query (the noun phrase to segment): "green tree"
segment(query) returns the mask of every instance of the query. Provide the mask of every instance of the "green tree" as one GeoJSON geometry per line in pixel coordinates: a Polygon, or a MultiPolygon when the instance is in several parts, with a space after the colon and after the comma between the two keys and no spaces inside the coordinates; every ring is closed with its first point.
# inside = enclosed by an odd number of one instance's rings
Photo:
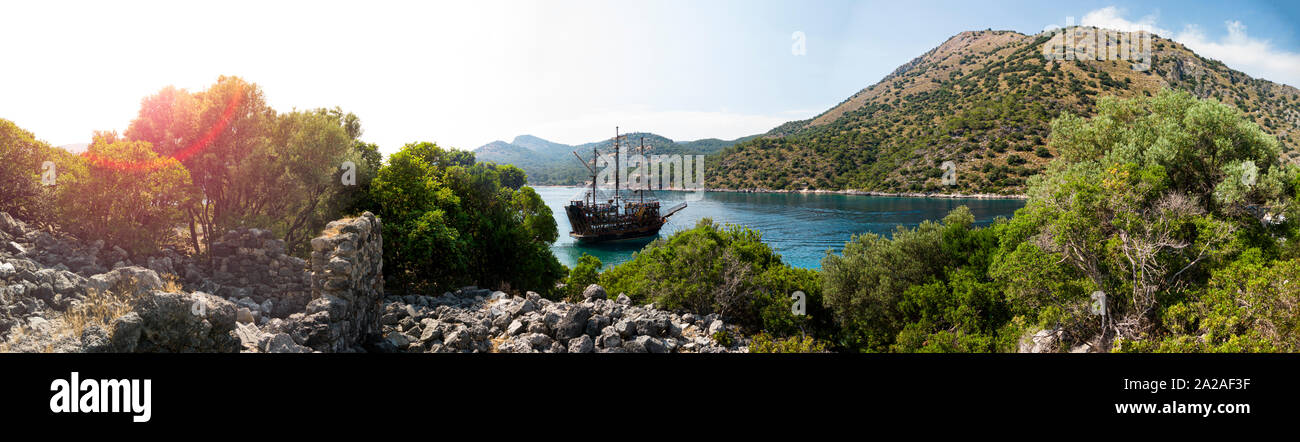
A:
{"type": "Polygon", "coordinates": [[[448,289],[468,284],[527,289],[549,294],[566,271],[550,251],[548,246],[557,238],[557,229],[552,213],[537,193],[527,186],[514,189],[503,185],[498,167],[491,164],[476,164],[471,153],[443,149],[432,143],[410,143],[392,155],[371,184],[370,197],[385,225],[385,272],[387,278],[412,290],[448,289]]]}
{"type": "Polygon", "coordinates": [[[1067,115],[1054,122],[1051,142],[1061,154],[1042,175],[1031,180],[1030,201],[1017,215],[1031,222],[1035,250],[1025,249],[1003,264],[1024,269],[1029,260],[1062,262],[1088,281],[1067,292],[1070,298],[1050,300],[1048,307],[1059,313],[1068,334],[1080,339],[1097,339],[1105,347],[1111,336],[1131,340],[1165,333],[1160,318],[1165,307],[1195,293],[1188,288],[1203,284],[1212,269],[1249,244],[1277,253],[1279,236],[1293,229],[1292,221],[1280,222],[1277,215],[1294,213],[1293,199],[1296,170],[1280,163],[1278,142],[1230,107],[1211,100],[1198,100],[1186,93],[1165,91],[1151,98],[1119,99],[1101,98],[1095,118],[1087,119],[1067,115]],[[1109,323],[1089,317],[1087,294],[1099,289],[1108,295],[1109,323]]]}

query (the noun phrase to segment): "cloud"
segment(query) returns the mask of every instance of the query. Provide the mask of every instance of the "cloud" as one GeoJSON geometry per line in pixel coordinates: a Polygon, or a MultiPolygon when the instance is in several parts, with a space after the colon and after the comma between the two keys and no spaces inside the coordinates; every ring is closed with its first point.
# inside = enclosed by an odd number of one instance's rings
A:
{"type": "Polygon", "coordinates": [[[1210,38],[1196,26],[1190,25],[1173,38],[1203,56],[1221,61],[1231,67],[1256,77],[1300,87],[1300,53],[1290,52],[1274,47],[1269,40],[1254,39],[1248,36],[1246,25],[1238,21],[1225,21],[1227,35],[1217,40],[1210,38]]]}
{"type": "Polygon", "coordinates": [[[1082,17],[1081,25],[1128,31],[1147,30],[1163,37],[1170,38],[1184,45],[1201,56],[1221,61],[1230,67],[1258,78],[1300,87],[1300,53],[1286,51],[1273,45],[1270,41],[1252,38],[1247,33],[1247,26],[1240,21],[1230,20],[1224,22],[1227,34],[1216,40],[1208,36],[1199,26],[1192,24],[1186,25],[1182,31],[1177,33],[1157,26],[1157,16],[1149,15],[1135,21],[1123,18],[1124,10],[1111,6],[1091,11],[1082,17]]]}
{"type": "Polygon", "coordinates": [[[1114,6],[1110,6],[1089,12],[1082,17],[1080,25],[1091,26],[1127,32],[1147,31],[1166,38],[1174,34],[1170,31],[1156,26],[1157,17],[1153,15],[1147,15],[1136,21],[1131,21],[1122,17],[1124,11],[1114,6]]]}

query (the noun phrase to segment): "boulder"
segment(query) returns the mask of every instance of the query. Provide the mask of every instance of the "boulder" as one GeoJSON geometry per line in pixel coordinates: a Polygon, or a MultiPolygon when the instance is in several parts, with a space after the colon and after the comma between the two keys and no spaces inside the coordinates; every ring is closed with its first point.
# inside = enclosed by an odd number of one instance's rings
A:
{"type": "MultiPolygon", "coordinates": [[[[242,346],[234,332],[237,312],[234,304],[224,299],[201,292],[195,292],[189,294],[156,292],[137,299],[133,304],[134,312],[138,314],[141,322],[141,329],[134,351],[151,352],[238,352],[242,346]]],[[[129,346],[129,342],[122,345],[129,346]]]]}
{"type": "Polygon", "coordinates": [[[582,336],[568,340],[567,353],[592,353],[595,349],[594,341],[590,336],[582,335],[582,336]]]}
{"type": "Polygon", "coordinates": [[[164,285],[161,279],[155,271],[140,267],[130,266],[116,268],[106,273],[91,276],[87,285],[103,293],[112,290],[126,290],[135,295],[139,295],[162,289],[164,285]]]}
{"type": "Polygon", "coordinates": [[[591,284],[585,288],[582,295],[583,299],[607,299],[607,294],[604,288],[597,284],[591,284]]]}
{"type": "Polygon", "coordinates": [[[584,334],[588,320],[591,317],[592,309],[584,305],[578,305],[568,309],[563,316],[556,321],[555,330],[555,339],[566,341],[577,337],[584,334]]]}

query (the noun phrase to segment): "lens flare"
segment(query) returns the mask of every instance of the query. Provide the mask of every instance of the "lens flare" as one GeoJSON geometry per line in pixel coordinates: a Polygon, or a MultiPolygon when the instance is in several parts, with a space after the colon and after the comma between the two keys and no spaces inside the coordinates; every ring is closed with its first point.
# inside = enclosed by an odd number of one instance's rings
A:
{"type": "Polygon", "coordinates": [[[203,135],[172,155],[161,157],[146,161],[126,161],[109,158],[94,154],[90,149],[80,155],[92,166],[118,170],[124,172],[137,172],[150,171],[169,165],[173,160],[181,162],[206,149],[230,124],[237,110],[242,102],[243,92],[241,86],[235,92],[227,103],[218,121],[207,130],[203,135]]]}

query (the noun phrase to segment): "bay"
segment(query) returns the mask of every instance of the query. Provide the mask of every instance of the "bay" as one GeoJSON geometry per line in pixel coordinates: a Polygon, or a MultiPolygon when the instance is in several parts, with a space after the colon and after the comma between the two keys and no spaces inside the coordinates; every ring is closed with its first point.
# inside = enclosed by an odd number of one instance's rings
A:
{"type": "MultiPolygon", "coordinates": [[[[867,232],[889,236],[899,226],[914,227],[927,220],[938,221],[953,209],[966,204],[971,210],[979,226],[987,226],[997,218],[1010,218],[1026,201],[1015,199],[984,199],[892,197],[835,194],[700,192],[657,191],[656,194],[667,208],[685,199],[689,207],[673,216],[660,232],[660,237],[666,237],[677,231],[692,228],[702,218],[711,218],[715,223],[744,225],[759,230],[765,242],[781,255],[785,262],[796,267],[818,269],[827,250],[839,251],[853,235],[867,232]]],[[[571,228],[562,208],[582,190],[576,187],[537,187],[537,191],[554,214],[560,236],[550,249],[564,265],[572,267],[583,253],[591,254],[607,265],[619,264],[628,260],[650,240],[596,244],[580,244],[567,235],[571,228]]]]}

